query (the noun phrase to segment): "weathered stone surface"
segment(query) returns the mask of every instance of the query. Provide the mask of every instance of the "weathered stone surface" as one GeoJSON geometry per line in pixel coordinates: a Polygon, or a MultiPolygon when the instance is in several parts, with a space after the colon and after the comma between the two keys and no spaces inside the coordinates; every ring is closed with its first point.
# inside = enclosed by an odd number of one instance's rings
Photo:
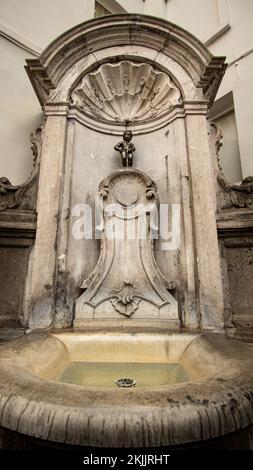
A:
{"type": "Polygon", "coordinates": [[[145,324],[155,318],[166,328],[176,328],[180,325],[178,313],[178,306],[175,298],[169,291],[173,291],[176,287],[175,283],[171,280],[166,281],[159,270],[154,255],[154,235],[155,225],[158,220],[159,203],[156,184],[150,177],[138,170],[126,168],[115,171],[99,184],[99,192],[100,218],[97,223],[102,234],[100,255],[99,260],[93,272],[82,282],[81,287],[86,290],[77,301],[74,327],[85,327],[87,319],[110,321],[112,319],[119,319],[120,315],[128,317],[130,327],[132,319],[142,319],[145,324]]]}
{"type": "Polygon", "coordinates": [[[1,305],[0,316],[0,328],[11,327],[17,327],[21,325],[26,326],[26,319],[24,315],[25,292],[25,288],[28,270],[29,257],[34,240],[36,228],[36,216],[33,211],[26,211],[13,208],[0,212],[0,282],[1,286],[0,293],[0,301],[1,305]]]}
{"type": "Polygon", "coordinates": [[[37,227],[37,232],[33,255],[32,266],[32,274],[30,280],[30,298],[29,313],[32,313],[29,324],[30,328],[39,327],[48,327],[52,325],[54,320],[55,276],[56,251],[59,208],[61,199],[62,183],[62,174],[64,166],[66,122],[65,116],[49,116],[45,125],[42,146],[40,176],[37,208],[38,212],[37,227]]]}
{"type": "Polygon", "coordinates": [[[194,224],[195,246],[195,260],[197,264],[198,280],[198,288],[199,306],[204,327],[213,327],[222,328],[224,325],[224,309],[218,243],[215,214],[215,199],[212,162],[210,156],[209,145],[207,135],[207,126],[205,116],[191,115],[186,117],[186,126],[187,132],[189,167],[192,189],[192,205],[194,224]],[[208,186],[209,191],[205,191],[208,186]],[[198,155],[199,159],[195,157],[198,155]]]}
{"type": "Polygon", "coordinates": [[[248,342],[253,342],[253,299],[252,295],[253,257],[253,214],[248,211],[245,214],[245,209],[234,211],[225,211],[219,215],[218,224],[218,231],[220,239],[221,254],[223,269],[223,282],[225,295],[227,324],[229,335],[248,342]]]}
{"type": "MultiPolygon", "coordinates": [[[[29,60],[27,68],[29,76],[44,107],[47,120],[44,128],[38,204],[38,227],[30,278],[27,316],[30,315],[30,329],[70,326],[75,315],[75,303],[80,295],[80,281],[88,277],[98,262],[100,241],[93,239],[75,240],[72,231],[76,218],[76,204],[87,204],[93,212],[96,189],[100,181],[120,166],[113,148],[126,129],[133,131],[135,148],[134,167],[153,177],[158,187],[161,203],[168,204],[169,223],[166,238],[168,249],[163,247],[163,239],[158,239],[154,247],[157,264],[164,276],[176,282],[180,323],[189,328],[205,327],[222,329],[224,325],[222,293],[215,216],[215,198],[212,165],[207,139],[206,118],[207,106],[211,104],[225,70],[224,58],[214,58],[201,43],[184,30],[158,19],[142,16],[108,17],[78,26],[55,41],[44,51],[39,60],[29,60]],[[176,224],[180,227],[180,240],[174,240],[172,218],[173,204],[181,208],[176,224]],[[147,71],[145,85],[142,79],[143,70],[147,71]],[[208,233],[203,227],[209,227],[208,233]]],[[[146,315],[141,302],[134,315],[140,314],[141,321],[146,315]]],[[[120,285],[112,286],[113,291],[121,289],[125,277],[120,285]]],[[[114,308],[109,300],[106,309],[114,308]]],[[[102,321],[103,315],[101,311],[97,313],[102,321]]]]}
{"type": "Polygon", "coordinates": [[[25,317],[25,292],[29,261],[30,252],[35,237],[36,225],[36,206],[41,150],[41,135],[42,129],[40,125],[31,136],[33,159],[33,168],[30,177],[22,184],[16,186],[12,185],[8,179],[4,177],[0,177],[0,282],[1,286],[0,293],[0,301],[1,305],[0,318],[0,327],[16,327],[21,325],[26,325],[27,321],[25,317]]]}
{"type": "MultiPolygon", "coordinates": [[[[145,337],[121,334],[115,344],[115,338],[111,338],[111,343],[105,335],[99,337],[74,333],[52,335],[32,333],[23,339],[7,344],[0,348],[0,423],[2,427],[30,436],[52,442],[91,446],[120,447],[145,447],[203,442],[241,430],[251,425],[253,421],[252,402],[253,383],[252,360],[253,351],[250,347],[214,334],[188,335],[149,335],[145,337]],[[152,347],[155,354],[149,359],[179,360],[190,373],[191,381],[170,386],[140,389],[98,389],[54,382],[54,380],[64,366],[83,349],[83,359],[94,341],[105,349],[107,359],[125,344],[127,351],[138,353],[143,360],[152,347]],[[143,343],[147,347],[142,351],[143,343]]],[[[96,347],[92,360],[96,359],[96,347]]]]}
{"type": "Polygon", "coordinates": [[[71,94],[72,102],[82,110],[94,118],[109,121],[124,122],[146,121],[154,118],[168,111],[171,106],[178,104],[181,97],[180,91],[166,74],[157,70],[148,63],[137,63],[128,60],[120,62],[117,64],[103,64],[96,70],[84,76],[81,81],[76,87],[71,94]]]}
{"type": "MultiPolygon", "coordinates": [[[[182,68],[188,69],[188,73],[192,81],[203,90],[207,99],[213,100],[225,71],[224,62],[224,57],[213,57],[206,47],[197,39],[186,31],[178,26],[161,19],[143,15],[111,15],[87,22],[77,26],[58,38],[47,48],[39,59],[28,59],[27,64],[27,70],[42,104],[47,100],[49,96],[58,101],[66,101],[67,92],[62,90],[63,78],[70,66],[77,63],[84,58],[88,63],[90,51],[100,61],[100,51],[112,44],[121,51],[123,45],[130,44],[134,55],[136,55],[136,49],[141,46],[148,47],[156,56],[162,52],[168,56],[175,58],[182,68]]],[[[72,71],[74,80],[76,78],[72,71]]]]}
{"type": "Polygon", "coordinates": [[[220,240],[220,253],[222,268],[224,300],[224,306],[225,326],[230,336],[249,342],[253,342],[253,301],[252,292],[253,240],[252,177],[245,178],[240,185],[234,185],[228,182],[224,176],[220,162],[219,151],[222,144],[222,131],[213,123],[210,124],[210,137],[211,151],[213,155],[214,173],[214,178],[216,181],[216,198],[218,235],[220,240]]]}
{"type": "Polygon", "coordinates": [[[14,327],[22,323],[24,294],[24,289],[26,278],[26,274],[28,269],[29,249],[26,247],[18,246],[14,247],[6,246],[0,246],[0,282],[1,286],[0,293],[0,303],[1,307],[0,316],[0,327],[14,327]]]}
{"type": "MultiPolygon", "coordinates": [[[[163,334],[179,327],[190,330],[211,329],[246,338],[251,328],[252,308],[251,280],[252,276],[252,177],[233,187],[224,180],[217,159],[222,137],[214,126],[210,151],[205,114],[212,103],[225,70],[224,58],[216,58],[194,37],[179,27],[155,18],[132,15],[107,17],[77,26],[53,42],[38,59],[28,61],[27,70],[45,113],[37,206],[38,216],[36,240],[28,268],[18,255],[21,246],[30,247],[36,220],[10,220],[8,211],[15,208],[23,218],[21,198],[26,194],[27,187],[14,187],[6,180],[0,180],[1,201],[5,219],[0,218],[1,229],[7,247],[2,248],[4,275],[19,300],[7,290],[2,291],[15,303],[14,310],[23,302],[20,288],[28,270],[23,321],[31,329],[52,328],[81,327],[91,332],[32,334],[0,348],[0,442],[4,440],[4,429],[60,445],[136,447],[197,444],[245,431],[253,424],[252,399],[253,395],[252,348],[214,334],[163,334]],[[74,237],[73,232],[76,217],[80,217],[80,204],[93,213],[97,188],[101,180],[100,193],[108,205],[117,202],[124,215],[115,217],[125,223],[124,210],[139,201],[146,207],[151,199],[158,205],[157,190],[169,216],[166,236],[158,238],[155,243],[140,239],[114,243],[103,235],[102,244],[94,237],[74,237]],[[57,383],[57,377],[71,360],[98,361],[180,362],[189,374],[190,382],[143,389],[108,390],[57,383]],[[117,141],[126,129],[134,134],[134,147],[128,147],[127,159],[117,141]],[[6,260],[9,255],[8,239],[15,231],[15,245],[9,267],[6,260]],[[180,230],[180,240],[174,238],[173,206],[179,207],[176,225],[180,230]],[[118,150],[131,169],[119,170],[118,150]],[[220,259],[215,215],[218,211],[218,230],[222,254],[220,259]],[[22,231],[22,243],[16,243],[18,230],[22,231]],[[149,335],[134,334],[141,331],[149,331],[149,335]],[[241,298],[237,295],[238,283],[241,288],[241,298]],[[144,69],[147,76],[145,84],[142,75],[144,69]],[[235,217],[231,208],[239,209],[235,217]],[[223,295],[228,304],[224,310],[223,295]]],[[[147,232],[156,231],[156,226],[149,223],[147,232]]],[[[84,231],[88,219],[85,212],[84,231]]]]}

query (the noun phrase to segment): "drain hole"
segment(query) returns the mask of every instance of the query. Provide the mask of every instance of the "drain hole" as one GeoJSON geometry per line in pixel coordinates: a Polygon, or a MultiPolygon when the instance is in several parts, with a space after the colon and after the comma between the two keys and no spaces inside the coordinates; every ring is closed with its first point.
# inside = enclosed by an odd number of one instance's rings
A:
{"type": "Polygon", "coordinates": [[[118,387],[132,387],[136,385],[136,381],[132,379],[128,378],[119,378],[121,379],[117,379],[115,382],[118,387]]]}

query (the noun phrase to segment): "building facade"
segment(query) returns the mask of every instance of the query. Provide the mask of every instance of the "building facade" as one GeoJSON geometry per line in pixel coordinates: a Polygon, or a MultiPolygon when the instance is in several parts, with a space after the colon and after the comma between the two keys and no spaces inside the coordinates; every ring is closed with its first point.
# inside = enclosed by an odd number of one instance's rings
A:
{"type": "Polygon", "coordinates": [[[181,0],[77,0],[73,3],[69,0],[59,0],[40,2],[29,0],[21,2],[17,0],[2,0],[0,7],[1,92],[1,127],[0,174],[7,177],[13,184],[20,184],[30,175],[32,167],[32,158],[30,150],[30,134],[41,121],[42,116],[39,103],[35,97],[24,68],[25,60],[38,56],[47,45],[64,31],[82,22],[98,16],[123,12],[147,14],[166,19],[186,29],[207,45],[213,55],[224,55],[228,64],[227,69],[213,107],[210,111],[210,119],[216,122],[223,130],[223,146],[220,152],[221,163],[226,177],[231,182],[238,182],[253,173],[253,144],[251,136],[253,113],[250,97],[252,93],[253,71],[253,35],[251,26],[253,15],[253,4],[251,0],[191,0],[187,2],[181,0]]]}

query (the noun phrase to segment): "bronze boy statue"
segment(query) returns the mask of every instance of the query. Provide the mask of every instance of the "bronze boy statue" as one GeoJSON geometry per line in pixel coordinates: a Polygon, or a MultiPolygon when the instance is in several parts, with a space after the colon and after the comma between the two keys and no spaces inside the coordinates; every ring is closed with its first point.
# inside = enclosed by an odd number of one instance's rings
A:
{"type": "Polygon", "coordinates": [[[133,161],[133,152],[135,151],[135,147],[133,143],[131,141],[133,136],[131,131],[130,130],[126,130],[123,135],[123,142],[120,142],[113,148],[121,154],[123,167],[132,167],[133,161]]]}

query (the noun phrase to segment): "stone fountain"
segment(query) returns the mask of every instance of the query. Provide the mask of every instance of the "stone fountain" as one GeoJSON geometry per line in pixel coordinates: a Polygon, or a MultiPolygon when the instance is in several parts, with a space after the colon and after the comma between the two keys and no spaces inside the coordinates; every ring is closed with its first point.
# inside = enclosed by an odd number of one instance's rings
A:
{"type": "Polygon", "coordinates": [[[252,404],[253,394],[252,347],[225,337],[229,326],[226,322],[216,220],[216,170],[205,116],[214,99],[226,68],[223,57],[213,57],[204,45],[180,27],[156,18],[132,15],[116,15],[90,21],[75,27],[58,38],[36,59],[28,59],[26,69],[44,111],[37,205],[37,227],[35,243],[30,258],[26,305],[23,321],[27,334],[24,338],[3,346],[0,351],[0,396],[2,447],[9,445],[8,436],[15,436],[19,443],[45,441],[50,445],[138,447],[171,445],[176,447],[212,445],[214,439],[223,444],[240,446],[247,441],[253,421],[252,404]],[[67,382],[62,379],[64,371],[72,364],[119,364],[142,365],[147,372],[159,365],[181,367],[184,374],[172,383],[168,378],[139,386],[138,377],[117,376],[110,386],[81,385],[78,381],[67,382]],[[135,387],[116,387],[117,382],[135,387]]]}

